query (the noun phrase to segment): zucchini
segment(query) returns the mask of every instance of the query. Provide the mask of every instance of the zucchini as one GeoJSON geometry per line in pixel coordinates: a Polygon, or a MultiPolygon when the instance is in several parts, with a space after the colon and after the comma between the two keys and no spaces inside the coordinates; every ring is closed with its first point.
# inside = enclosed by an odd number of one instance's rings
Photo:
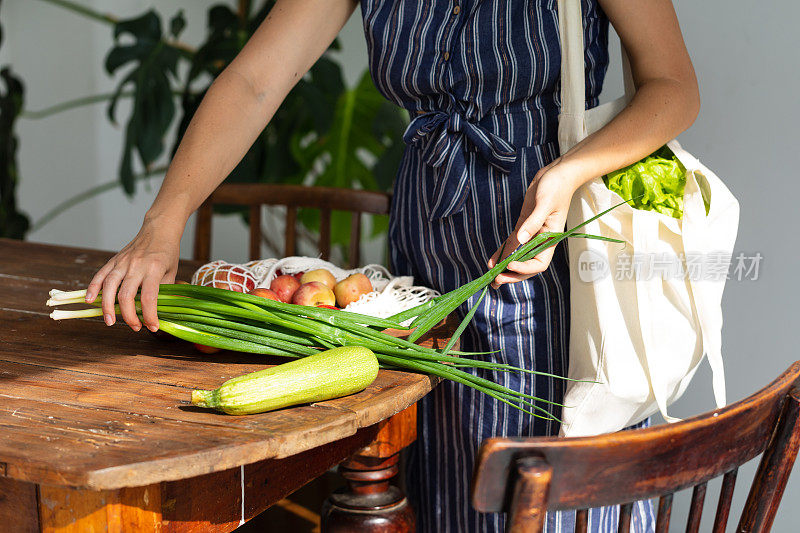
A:
{"type": "Polygon", "coordinates": [[[367,348],[346,346],[332,349],[263,370],[237,377],[227,381],[215,390],[193,390],[191,396],[192,405],[211,408],[233,415],[241,415],[265,412],[294,405],[327,400],[359,392],[372,383],[377,376],[379,364],[375,354],[367,348]]]}

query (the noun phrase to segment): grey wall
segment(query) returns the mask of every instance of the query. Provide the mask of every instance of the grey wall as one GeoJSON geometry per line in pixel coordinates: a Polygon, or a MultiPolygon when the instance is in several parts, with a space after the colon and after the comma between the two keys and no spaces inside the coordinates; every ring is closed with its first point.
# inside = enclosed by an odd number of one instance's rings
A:
{"type": "MultiPolygon", "coordinates": [[[[793,328],[800,322],[796,269],[800,263],[795,226],[791,217],[798,213],[797,121],[800,117],[800,43],[795,26],[800,17],[800,3],[790,0],[769,3],[677,0],[676,8],[701,86],[702,108],[697,122],[679,140],[723,179],[741,202],[741,223],[736,249],[749,254],[760,252],[764,258],[758,281],[729,281],[724,300],[724,347],[729,402],[741,399],[770,381],[798,358],[793,328]]],[[[1,11],[6,41],[0,53],[0,63],[12,63],[28,84],[28,109],[37,109],[74,97],[111,90],[113,84],[101,70],[103,56],[111,41],[108,27],[82,19],[35,0],[5,0],[1,11]]],[[[41,121],[20,122],[22,184],[20,194],[22,206],[35,219],[68,195],[114,178],[122,133],[107,123],[102,105],[73,111],[41,121]]],[[[143,214],[157,190],[157,178],[149,190],[143,186],[132,201],[116,190],[84,204],[31,235],[31,240],[118,250],[135,234],[143,214]]],[[[202,37],[206,9],[213,0],[185,2],[130,0],[89,0],[85,2],[124,17],[136,14],[151,5],[169,17],[179,5],[185,9],[189,24],[184,40],[192,45],[202,37]]],[[[215,221],[215,255],[232,260],[244,259],[247,241],[237,220],[215,221]]],[[[672,408],[675,415],[688,416],[713,408],[709,372],[704,364],[686,395],[672,408]]],[[[357,14],[342,33],[347,79],[354,80],[367,62],[357,14]]],[[[794,472],[773,531],[786,533],[800,530],[800,473],[794,472]]],[[[618,62],[609,70],[604,98],[609,99],[621,93],[618,62]]],[[[736,500],[739,509],[755,465],[748,465],[740,474],[736,500]]],[[[674,523],[681,523],[686,513],[686,496],[679,498],[674,523]]],[[[372,248],[369,259],[380,260],[380,246],[372,248]]],[[[184,238],[183,256],[190,255],[189,239],[184,238]]],[[[711,492],[707,504],[715,505],[716,492],[711,492]]]]}

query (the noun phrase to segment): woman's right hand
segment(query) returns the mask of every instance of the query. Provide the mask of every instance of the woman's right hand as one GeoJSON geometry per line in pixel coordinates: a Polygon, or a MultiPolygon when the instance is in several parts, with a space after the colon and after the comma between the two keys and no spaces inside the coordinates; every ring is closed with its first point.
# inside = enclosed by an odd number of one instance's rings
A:
{"type": "Polygon", "coordinates": [[[117,295],[122,316],[126,323],[135,331],[140,331],[142,323],[137,315],[134,300],[141,286],[142,321],[150,331],[158,331],[158,319],[156,309],[158,291],[160,283],[174,283],[179,258],[180,240],[183,227],[179,222],[169,221],[156,217],[146,217],[141,229],[135,238],[110,260],[96,273],[87,290],[86,299],[87,303],[93,302],[102,288],[102,309],[105,323],[110,326],[115,323],[116,318],[114,306],[117,295]]]}

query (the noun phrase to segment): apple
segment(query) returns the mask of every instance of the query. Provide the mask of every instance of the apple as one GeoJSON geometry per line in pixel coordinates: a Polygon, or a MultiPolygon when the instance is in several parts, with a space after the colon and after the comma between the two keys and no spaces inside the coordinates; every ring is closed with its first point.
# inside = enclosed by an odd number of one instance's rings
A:
{"type": "Polygon", "coordinates": [[[359,300],[362,295],[372,292],[374,290],[368,277],[362,273],[355,273],[335,285],[334,292],[338,306],[344,308],[350,304],[359,300]]]}
{"type": "Polygon", "coordinates": [[[311,306],[328,305],[335,306],[335,296],[332,290],[322,283],[317,281],[313,281],[301,285],[293,295],[291,303],[301,305],[311,306]]]}
{"type": "Polygon", "coordinates": [[[204,345],[196,343],[193,343],[195,348],[199,351],[206,354],[213,354],[221,351],[221,349],[219,348],[204,345]]]}
{"type": "Polygon", "coordinates": [[[291,275],[298,281],[300,281],[302,277],[305,273],[303,272],[298,272],[294,274],[291,275]]]}
{"type": "Polygon", "coordinates": [[[293,276],[284,274],[273,279],[270,285],[270,289],[277,295],[281,302],[290,303],[294,294],[301,285],[300,281],[293,276]]]}
{"type": "Polygon", "coordinates": [[[223,265],[218,268],[214,274],[213,280],[211,285],[216,288],[231,290],[237,292],[248,292],[255,288],[255,279],[250,272],[238,265],[223,265]]]}
{"type": "Polygon", "coordinates": [[[319,308],[323,308],[333,310],[339,310],[341,309],[335,306],[328,305],[322,304],[320,304],[316,306],[319,308]]]}
{"type": "Polygon", "coordinates": [[[301,284],[304,284],[312,282],[320,282],[326,285],[329,289],[333,290],[337,282],[332,273],[326,269],[321,268],[304,273],[300,280],[301,284]]]}
{"type": "Polygon", "coordinates": [[[264,288],[257,288],[250,291],[249,294],[276,301],[282,301],[277,293],[270,289],[264,288]]]}

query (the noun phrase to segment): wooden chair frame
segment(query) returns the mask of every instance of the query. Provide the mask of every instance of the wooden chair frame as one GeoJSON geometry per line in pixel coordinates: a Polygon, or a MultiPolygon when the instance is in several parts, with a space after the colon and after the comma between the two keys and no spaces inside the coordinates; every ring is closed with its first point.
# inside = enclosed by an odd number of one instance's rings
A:
{"type": "Polygon", "coordinates": [[[723,475],[722,486],[713,528],[714,533],[723,533],[728,520],[738,466],[763,453],[736,532],[765,532],[770,530],[800,445],[800,360],[772,383],[752,396],[721,409],[677,423],[592,437],[568,438],[488,438],[480,448],[473,480],[472,499],[475,509],[484,512],[509,512],[508,530],[515,533],[541,531],[546,510],[577,509],[576,532],[586,532],[587,509],[605,505],[621,504],[619,531],[629,532],[632,502],[659,496],[656,531],[668,532],[673,493],[694,486],[686,531],[698,532],[708,480],[723,475]]]}
{"type": "Polygon", "coordinates": [[[221,184],[198,209],[195,233],[194,259],[206,262],[210,260],[211,225],[214,204],[240,205],[249,206],[250,225],[249,254],[250,260],[259,259],[261,246],[261,208],[265,205],[282,205],[287,207],[284,256],[291,256],[296,254],[296,234],[297,212],[298,208],[311,208],[320,210],[320,231],[319,250],[323,259],[329,259],[331,243],[330,230],[331,211],[351,211],[351,228],[349,252],[349,262],[351,267],[359,266],[360,254],[361,217],[362,213],[385,215],[389,213],[391,198],[388,194],[379,192],[325,187],[313,187],[298,185],[260,184],[221,184]]]}

